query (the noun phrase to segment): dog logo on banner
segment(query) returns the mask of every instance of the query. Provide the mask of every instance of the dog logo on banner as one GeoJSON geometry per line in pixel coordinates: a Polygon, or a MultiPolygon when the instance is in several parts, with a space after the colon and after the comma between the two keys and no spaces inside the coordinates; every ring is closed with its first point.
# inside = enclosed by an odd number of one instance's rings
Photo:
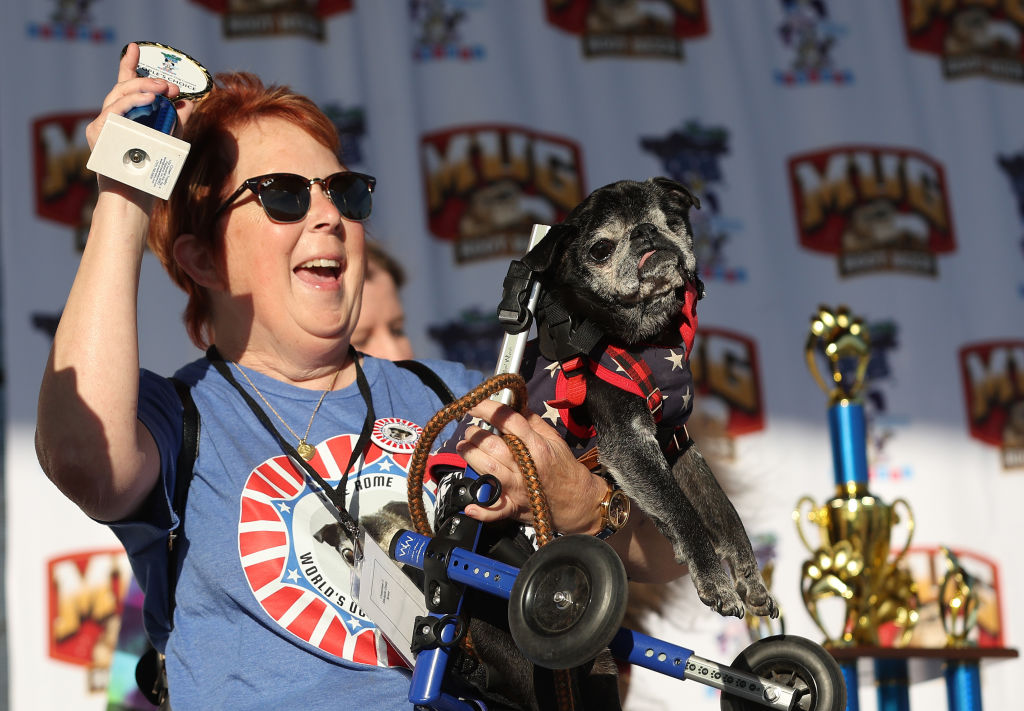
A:
{"type": "Polygon", "coordinates": [[[697,398],[693,413],[690,418],[691,428],[700,432],[702,447],[709,458],[733,461],[735,457],[735,437],[764,430],[764,413],[759,360],[756,344],[752,339],[736,332],[702,325],[696,332],[690,363],[697,398]]]}
{"type": "Polygon", "coordinates": [[[944,76],[948,79],[973,76],[985,76],[1001,80],[1024,81],[1024,42],[1021,37],[1024,26],[1024,16],[1017,2],[935,2],[931,0],[902,0],[902,9],[907,45],[912,50],[937,56],[941,59],[944,76]]]}
{"type": "Polygon", "coordinates": [[[886,381],[892,378],[893,372],[889,359],[891,354],[899,348],[898,324],[890,319],[869,323],[867,329],[870,335],[871,355],[867,366],[863,396],[867,429],[867,451],[869,467],[869,475],[872,480],[885,480],[894,482],[910,480],[914,475],[913,465],[908,462],[896,462],[891,453],[892,445],[900,430],[904,430],[910,425],[910,417],[890,412],[886,381]]]}
{"type": "Polygon", "coordinates": [[[88,689],[94,692],[106,689],[120,626],[120,616],[132,574],[124,549],[108,550],[80,551],[51,559],[47,562],[48,588],[49,656],[53,659],[88,668],[88,689]]]}
{"type": "Polygon", "coordinates": [[[778,35],[784,47],[792,54],[788,69],[775,71],[775,79],[778,84],[789,86],[821,83],[850,84],[853,80],[852,70],[836,68],[833,56],[836,43],[846,32],[846,28],[830,20],[825,0],[810,2],[803,0],[781,0],[784,16],[783,22],[778,26],[778,35]]]}
{"type": "Polygon", "coordinates": [[[982,442],[999,447],[1004,469],[1024,470],[1024,341],[999,341],[964,345],[959,352],[959,361],[964,387],[965,402],[970,436],[982,442]]]}
{"type": "Polygon", "coordinates": [[[957,249],[949,206],[948,190],[943,168],[939,162],[916,150],[866,145],[830,147],[795,156],[788,161],[788,174],[801,246],[813,251],[837,255],[840,277],[851,277],[875,272],[894,271],[933,277],[938,273],[937,256],[957,249]]]}
{"type": "Polygon", "coordinates": [[[351,12],[354,0],[191,0],[195,3],[223,16],[223,35],[230,38],[278,35],[302,35],[321,41],[326,39],[324,25],[325,19],[335,14],[351,12]]]}
{"type": "MultiPolygon", "coordinates": [[[[46,40],[69,41],[88,41],[98,43],[113,42],[115,35],[114,27],[94,25],[91,9],[95,0],[50,0],[52,10],[45,21],[33,21],[28,23],[27,31],[30,38],[46,40]]],[[[33,4],[33,7],[39,7],[43,3],[33,4]]]]}
{"type": "Polygon", "coordinates": [[[741,230],[741,223],[722,214],[721,186],[724,181],[721,158],[728,153],[729,131],[723,127],[701,125],[698,120],[688,120],[681,129],[676,129],[662,137],[641,137],[640,144],[643,149],[655,155],[661,163],[663,174],[686,185],[700,199],[701,209],[691,214],[690,218],[697,260],[703,280],[721,280],[729,282],[744,282],[747,278],[746,269],[729,263],[725,248],[732,237],[741,230]]]}
{"type": "Polygon", "coordinates": [[[478,43],[471,43],[464,40],[459,28],[469,17],[469,12],[480,10],[483,4],[481,0],[409,0],[409,8],[410,18],[416,27],[413,50],[413,59],[420,62],[450,59],[466,61],[482,60],[486,54],[484,46],[478,43]]]}
{"type": "MultiPolygon", "coordinates": [[[[247,583],[263,610],[284,630],[325,652],[350,661],[377,666],[393,666],[405,664],[351,596],[351,546],[333,515],[286,455],[271,458],[252,471],[242,491],[238,539],[240,560],[247,583]]],[[[345,496],[349,512],[371,533],[397,522],[408,529],[407,480],[409,461],[422,429],[410,421],[391,418],[376,421],[370,443],[349,477],[345,496]]],[[[338,486],[341,480],[340,464],[349,461],[356,435],[342,435],[321,442],[311,463],[330,486],[338,486]]],[[[432,481],[425,490],[432,501],[434,485],[432,481]]]]}
{"type": "Polygon", "coordinates": [[[665,0],[659,3],[646,0],[546,0],[547,19],[549,23],[569,33],[581,36],[584,55],[590,58],[619,56],[682,60],[684,56],[683,41],[708,35],[708,19],[703,0],[665,0]]]}
{"type": "Polygon", "coordinates": [[[460,263],[502,257],[518,257],[525,254],[532,224],[553,224],[562,220],[584,197],[581,149],[575,142],[524,127],[508,125],[480,125],[460,127],[423,135],[420,144],[430,231],[438,239],[454,241],[456,261],[460,263]]]}

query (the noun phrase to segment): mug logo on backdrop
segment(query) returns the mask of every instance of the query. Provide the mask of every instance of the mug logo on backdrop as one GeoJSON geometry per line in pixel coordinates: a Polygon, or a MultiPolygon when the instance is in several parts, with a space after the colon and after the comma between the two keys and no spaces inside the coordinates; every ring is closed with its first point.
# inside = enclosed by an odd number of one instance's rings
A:
{"type": "Polygon", "coordinates": [[[54,114],[37,118],[32,123],[32,141],[34,172],[35,212],[41,218],[70,227],[74,230],[75,246],[79,252],[83,249],[98,191],[94,173],[86,168],[90,150],[85,135],[85,127],[95,116],[94,112],[54,114]]]}
{"type": "Polygon", "coordinates": [[[850,69],[838,68],[834,59],[834,51],[840,38],[846,34],[847,28],[830,20],[825,0],[810,2],[803,0],[780,0],[784,17],[777,29],[779,40],[790,56],[787,69],[775,71],[775,83],[788,86],[823,83],[846,84],[852,83],[853,75],[850,69]]]}
{"type": "Polygon", "coordinates": [[[80,551],[47,560],[49,656],[56,660],[87,668],[87,691],[91,693],[106,689],[120,626],[121,611],[132,575],[127,556],[123,549],[80,551]]]}
{"type": "Polygon", "coordinates": [[[353,0],[193,0],[191,1],[223,16],[223,35],[231,38],[276,35],[302,35],[321,41],[326,40],[325,19],[336,14],[350,12],[353,7],[353,0]]]}
{"type": "Polygon", "coordinates": [[[464,38],[460,28],[469,17],[469,13],[479,10],[484,6],[482,0],[409,0],[409,16],[416,28],[413,49],[413,59],[420,62],[450,59],[466,61],[479,60],[485,57],[485,48],[482,44],[469,42],[464,38]]]}
{"type": "Polygon", "coordinates": [[[980,3],[961,0],[942,2],[931,0],[902,0],[902,12],[907,43],[910,49],[939,57],[945,77],[949,79],[973,76],[985,76],[997,79],[1016,81],[1024,81],[1024,43],[1021,38],[1024,27],[1024,6],[1015,1],[999,1],[980,3]]]}
{"type": "Polygon", "coordinates": [[[701,208],[691,212],[690,218],[696,256],[703,280],[723,280],[729,282],[745,282],[747,277],[745,268],[731,264],[726,253],[726,244],[742,229],[742,224],[736,219],[723,214],[721,191],[724,183],[721,158],[728,153],[729,131],[722,126],[704,126],[694,118],[661,137],[640,137],[640,145],[642,149],[655,155],[660,161],[663,174],[686,185],[700,200],[701,208]]]}
{"type": "MultiPolygon", "coordinates": [[[[238,549],[245,580],[261,608],[285,631],[329,654],[359,663],[380,666],[395,666],[404,664],[351,595],[351,547],[331,513],[285,454],[266,461],[251,472],[242,490],[238,529],[238,549]]],[[[376,420],[368,447],[349,478],[345,496],[350,514],[371,533],[389,521],[401,520],[403,527],[411,527],[406,500],[409,461],[422,429],[413,422],[396,418],[376,420]]],[[[349,461],[356,435],[340,435],[321,442],[311,463],[330,485],[337,487],[343,477],[339,466],[349,461]]],[[[424,490],[432,502],[436,486],[427,481],[424,490]]]]}
{"type": "MultiPolygon", "coordinates": [[[[114,27],[96,25],[91,10],[95,0],[50,0],[48,4],[52,8],[45,20],[30,21],[26,27],[29,37],[46,40],[70,41],[113,42],[115,35],[114,27]]],[[[42,3],[33,5],[38,8],[42,3]]]]}
{"type": "MultiPolygon", "coordinates": [[[[1005,172],[1016,200],[1019,223],[1024,224],[1024,151],[1006,156],[997,156],[998,165],[1005,172]]],[[[1019,233],[1016,237],[1020,256],[1024,257],[1024,234],[1019,233]]],[[[1018,284],[1018,296],[1024,299],[1024,280],[1018,284]]]]}
{"type": "Polygon", "coordinates": [[[764,429],[764,412],[759,359],[756,344],[751,338],[738,332],[702,325],[696,333],[690,361],[695,390],[698,395],[689,422],[700,431],[701,446],[707,456],[731,461],[735,459],[735,437],[756,432],[764,429]]]}
{"type": "Polygon", "coordinates": [[[839,276],[849,277],[876,272],[894,271],[934,277],[938,274],[937,256],[956,250],[947,185],[942,164],[917,150],[867,145],[827,147],[792,157],[788,162],[788,174],[800,244],[807,250],[837,255],[839,276]]]}
{"type": "Polygon", "coordinates": [[[489,124],[461,126],[423,135],[420,140],[420,155],[426,194],[427,219],[430,232],[439,239],[454,242],[455,261],[459,263],[503,257],[519,257],[525,253],[532,224],[551,224],[562,220],[584,197],[581,149],[578,144],[568,139],[520,126],[489,124]]]}
{"type": "Polygon", "coordinates": [[[682,60],[684,56],[683,40],[708,35],[708,19],[703,0],[664,0],[657,2],[646,0],[546,0],[546,15],[549,23],[567,32],[581,37],[584,56],[592,58],[620,56],[682,60]]]}
{"type": "Polygon", "coordinates": [[[965,406],[970,436],[982,442],[999,447],[1004,470],[1024,470],[1024,341],[1009,340],[976,343],[963,346],[959,352],[959,362],[964,388],[965,406]]]}

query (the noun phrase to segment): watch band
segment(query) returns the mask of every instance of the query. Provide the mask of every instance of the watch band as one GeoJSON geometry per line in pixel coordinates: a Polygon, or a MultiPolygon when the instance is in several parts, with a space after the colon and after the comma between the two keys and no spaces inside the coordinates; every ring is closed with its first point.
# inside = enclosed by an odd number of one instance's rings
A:
{"type": "Polygon", "coordinates": [[[606,539],[624,527],[628,521],[630,513],[630,499],[611,479],[607,479],[608,489],[599,504],[601,519],[601,529],[594,536],[600,539],[606,539]]]}

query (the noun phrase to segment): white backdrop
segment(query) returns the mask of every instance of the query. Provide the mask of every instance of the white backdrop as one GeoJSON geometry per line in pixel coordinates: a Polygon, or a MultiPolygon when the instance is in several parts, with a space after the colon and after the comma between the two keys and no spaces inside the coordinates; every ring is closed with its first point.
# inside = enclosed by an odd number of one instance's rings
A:
{"type": "MultiPolygon", "coordinates": [[[[495,338],[492,316],[508,260],[519,253],[531,223],[556,221],[589,191],[613,180],[668,175],[689,183],[703,200],[695,219],[708,293],[701,305],[698,412],[752,535],[775,561],[774,590],[782,602],[788,630],[821,639],[800,599],[800,567],[809,554],[798,541],[789,513],[803,493],[823,502],[833,491],[824,398],[805,368],[802,345],[817,305],[847,305],[870,325],[876,347],[869,390],[871,489],[884,500],[907,497],[916,515],[915,545],[948,545],[986,555],[1000,567],[1002,616],[987,630],[1012,648],[1024,638],[1019,542],[1024,475],[1024,250],[1022,239],[1024,152],[1024,12],[1015,1],[964,10],[971,3],[881,0],[860,3],[727,0],[438,0],[192,0],[7,2],[0,30],[0,230],[6,402],[5,505],[9,705],[11,709],[105,708],[105,665],[126,581],[115,538],[60,497],[38,469],[32,445],[36,394],[50,339],[77,264],[94,189],[83,130],[115,78],[118,53],[128,40],[159,41],[186,51],[214,71],[246,69],[309,94],[339,121],[348,166],[377,175],[379,188],[370,229],[410,271],[404,297],[416,352],[493,366],[495,338]]],[[[182,298],[151,258],[144,267],[140,326],[144,365],[165,375],[196,355],[181,327],[182,298]]],[[[745,643],[745,627],[699,608],[683,580],[665,614],[652,620],[658,635],[727,662],[745,643]]],[[[629,709],[717,708],[703,687],[639,671],[627,704],[629,709]]],[[[989,708],[1014,708],[1024,663],[1012,659],[983,665],[984,699],[989,708]]],[[[910,698],[917,709],[944,705],[942,681],[934,678],[914,684],[910,698]]],[[[875,706],[870,678],[863,679],[862,709],[875,706]]],[[[935,674],[912,666],[916,679],[935,674]]]]}

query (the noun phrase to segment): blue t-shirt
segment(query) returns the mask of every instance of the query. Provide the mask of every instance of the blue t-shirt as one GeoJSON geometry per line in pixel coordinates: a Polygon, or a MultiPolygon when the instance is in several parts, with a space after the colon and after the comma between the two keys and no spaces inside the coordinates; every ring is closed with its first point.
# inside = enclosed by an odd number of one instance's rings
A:
{"type": "MultiPolygon", "coordinates": [[[[175,376],[190,385],[201,420],[199,449],[188,495],[173,630],[167,619],[167,534],[178,522],[170,506],[182,433],[182,405],[170,381],[145,370],[141,375],[139,418],[155,438],[161,457],[162,483],[137,518],[110,524],[127,550],[145,593],[145,624],[156,648],[165,650],[171,704],[178,711],[215,708],[296,708],[326,703],[361,709],[408,708],[408,671],[350,594],[350,568],[339,551],[336,520],[236,391],[204,357],[182,368],[175,376]]],[[[407,470],[421,428],[442,407],[439,398],[414,374],[387,361],[366,357],[362,365],[372,394],[375,422],[370,442],[348,475],[347,510],[360,521],[407,501],[407,470]]],[[[327,482],[337,487],[363,424],[367,409],[355,384],[326,395],[306,439],[318,449],[311,463],[327,482]]],[[[303,432],[322,392],[295,387],[247,369],[249,378],[293,431],[303,432]]],[[[429,364],[458,397],[483,379],[458,364],[430,360],[429,364]]],[[[263,409],[285,439],[294,439],[268,407],[263,409]]],[[[229,365],[238,382],[263,404],[242,377],[229,365]]],[[[423,486],[428,500],[433,498],[435,488],[428,478],[423,486]]]]}

